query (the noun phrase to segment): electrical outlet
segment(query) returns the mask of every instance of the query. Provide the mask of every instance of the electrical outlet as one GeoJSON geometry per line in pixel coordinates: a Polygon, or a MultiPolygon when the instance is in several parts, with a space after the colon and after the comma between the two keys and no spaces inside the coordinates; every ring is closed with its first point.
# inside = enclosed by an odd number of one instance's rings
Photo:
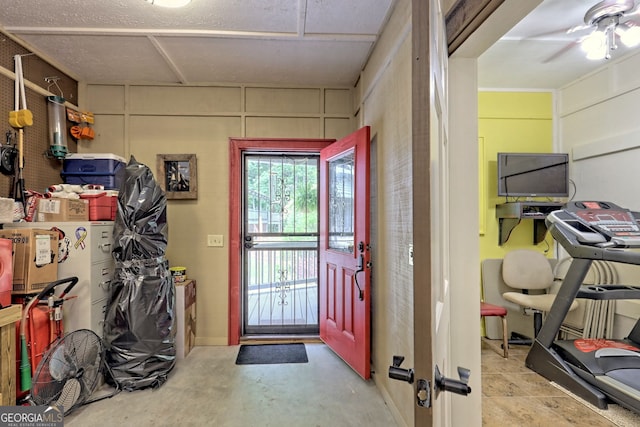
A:
{"type": "Polygon", "coordinates": [[[412,266],[414,265],[414,258],[413,245],[411,244],[410,243],[408,251],[409,261],[409,265],[412,266]]]}
{"type": "Polygon", "coordinates": [[[224,246],[223,239],[223,235],[208,235],[207,238],[207,246],[212,247],[222,247],[224,246]]]}

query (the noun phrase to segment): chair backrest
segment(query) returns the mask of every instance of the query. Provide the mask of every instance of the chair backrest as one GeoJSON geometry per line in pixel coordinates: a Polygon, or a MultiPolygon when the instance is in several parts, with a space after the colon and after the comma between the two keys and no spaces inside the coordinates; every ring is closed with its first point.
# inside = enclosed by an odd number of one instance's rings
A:
{"type": "Polygon", "coordinates": [[[512,288],[537,290],[549,288],[552,284],[554,279],[551,265],[548,259],[541,253],[533,250],[525,249],[516,249],[505,254],[502,265],[502,274],[504,282],[512,288]]]}

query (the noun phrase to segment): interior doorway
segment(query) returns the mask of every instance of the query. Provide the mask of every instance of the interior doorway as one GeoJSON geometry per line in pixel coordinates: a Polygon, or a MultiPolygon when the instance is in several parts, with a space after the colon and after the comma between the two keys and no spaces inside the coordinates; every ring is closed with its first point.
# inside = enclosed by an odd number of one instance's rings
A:
{"type": "Polygon", "coordinates": [[[242,279],[242,335],[319,334],[318,312],[318,249],[319,229],[318,178],[319,155],[315,153],[269,153],[246,151],[243,155],[242,170],[242,279]]]}

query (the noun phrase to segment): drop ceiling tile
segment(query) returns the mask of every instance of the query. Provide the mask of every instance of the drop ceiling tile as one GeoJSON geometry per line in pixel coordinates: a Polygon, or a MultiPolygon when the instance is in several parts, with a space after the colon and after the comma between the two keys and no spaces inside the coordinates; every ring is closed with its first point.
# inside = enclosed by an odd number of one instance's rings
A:
{"type": "Polygon", "coordinates": [[[195,38],[181,38],[163,37],[158,39],[161,45],[181,70],[189,82],[236,82],[282,84],[351,86],[355,83],[366,60],[371,43],[359,42],[308,41],[294,40],[285,41],[263,40],[246,40],[238,39],[230,40],[195,38]]]}
{"type": "Polygon", "coordinates": [[[7,28],[20,27],[64,27],[73,28],[172,29],[285,32],[297,32],[298,0],[255,0],[227,1],[195,0],[183,8],[173,9],[154,6],[142,0],[60,0],[44,2],[40,0],[23,0],[3,4],[0,24],[7,28]]]}
{"type": "Polygon", "coordinates": [[[328,33],[369,34],[377,34],[380,30],[394,0],[380,0],[376,1],[366,0],[307,0],[305,33],[328,33]]]}
{"type": "Polygon", "coordinates": [[[36,35],[32,36],[24,36],[25,40],[43,52],[56,52],[55,61],[70,70],[74,71],[80,80],[98,83],[102,82],[127,81],[178,82],[177,78],[157,51],[146,37],[89,36],[49,35],[36,35]]]}

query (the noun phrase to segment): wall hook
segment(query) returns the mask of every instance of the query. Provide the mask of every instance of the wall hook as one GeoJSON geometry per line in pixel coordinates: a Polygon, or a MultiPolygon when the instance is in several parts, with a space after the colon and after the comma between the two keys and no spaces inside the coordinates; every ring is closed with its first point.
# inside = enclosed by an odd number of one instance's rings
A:
{"type": "Polygon", "coordinates": [[[60,97],[64,98],[62,90],[58,84],[58,80],[60,80],[60,78],[56,76],[53,76],[49,77],[45,77],[44,80],[48,83],[47,90],[52,93],[50,89],[54,86],[57,88],[60,93],[60,97]]]}

